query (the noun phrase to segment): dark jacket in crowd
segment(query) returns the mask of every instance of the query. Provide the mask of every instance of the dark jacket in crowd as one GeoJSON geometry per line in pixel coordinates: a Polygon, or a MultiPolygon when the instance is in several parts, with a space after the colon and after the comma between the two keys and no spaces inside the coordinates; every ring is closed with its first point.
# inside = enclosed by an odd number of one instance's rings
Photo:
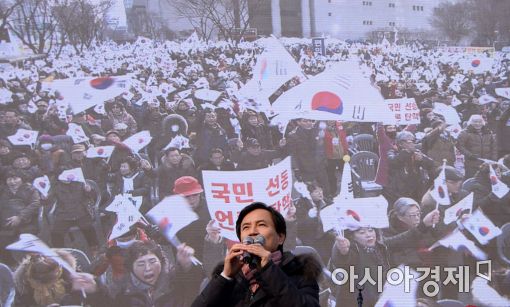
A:
{"type": "Polygon", "coordinates": [[[393,201],[401,197],[409,197],[414,199],[419,202],[425,190],[429,177],[428,172],[434,167],[434,161],[426,156],[425,155],[421,161],[414,160],[414,154],[407,151],[391,149],[387,154],[389,166],[389,184],[388,189],[392,195],[393,201]]]}
{"type": "Polygon", "coordinates": [[[18,189],[14,195],[7,186],[4,186],[2,193],[0,195],[0,229],[2,233],[15,236],[21,233],[29,233],[36,234],[38,230],[37,216],[40,205],[40,199],[39,192],[27,183],[23,183],[18,189]],[[5,226],[6,224],[6,219],[13,216],[19,216],[22,221],[17,227],[13,228],[5,226]]]}
{"type": "Polygon", "coordinates": [[[274,159],[281,157],[285,154],[280,150],[261,150],[260,155],[254,155],[248,152],[249,151],[244,151],[240,153],[233,153],[232,158],[234,161],[238,163],[236,170],[253,170],[258,169],[265,168],[271,165],[274,159]]]}
{"type": "Polygon", "coordinates": [[[253,126],[249,124],[245,124],[241,129],[242,141],[246,142],[248,138],[257,139],[260,144],[262,149],[272,149],[273,147],[270,131],[268,127],[261,125],[253,126]]]}
{"type": "MultiPolygon", "coordinates": [[[[501,198],[492,193],[492,189],[490,179],[488,174],[483,172],[478,172],[475,176],[475,181],[470,191],[474,192],[474,204],[473,209],[480,207],[484,213],[496,226],[500,227],[510,221],[510,193],[508,193],[501,198]]],[[[510,182],[509,178],[503,178],[502,182],[510,186],[510,182]]]]}
{"type": "Polygon", "coordinates": [[[57,203],[54,215],[57,221],[64,220],[79,220],[83,218],[90,218],[90,214],[87,207],[87,200],[91,196],[92,190],[90,193],[85,191],[83,183],[79,182],[64,183],[59,180],[53,185],[51,194],[53,194],[57,203]]]}
{"type": "Polygon", "coordinates": [[[392,248],[390,251],[391,263],[395,266],[402,264],[411,266],[416,268],[423,264],[423,258],[422,260],[421,250],[425,249],[431,246],[435,242],[430,242],[432,237],[428,230],[421,222],[418,227],[409,229],[404,223],[397,218],[396,213],[389,216],[390,227],[383,231],[384,240],[394,240],[398,238],[406,243],[396,248],[392,248]],[[414,239],[412,240],[405,239],[410,237],[414,239]]]}
{"type": "Polygon", "coordinates": [[[322,202],[315,205],[318,209],[315,217],[310,217],[308,213],[314,206],[311,200],[303,197],[297,201],[296,206],[297,230],[297,235],[304,245],[311,246],[316,249],[323,259],[324,264],[328,262],[331,255],[331,247],[334,243],[335,239],[334,235],[328,232],[323,232],[323,226],[319,211],[332,204],[324,202],[322,202]]]}
{"type": "Polygon", "coordinates": [[[427,156],[431,158],[434,162],[435,167],[441,166],[443,159],[446,159],[448,165],[453,166],[456,159],[455,152],[455,141],[451,135],[447,132],[444,132],[438,127],[429,132],[423,139],[422,142],[422,150],[427,156]]]}
{"type": "Polygon", "coordinates": [[[221,126],[217,125],[214,128],[208,125],[204,125],[202,129],[198,133],[196,142],[197,148],[194,155],[194,159],[197,164],[205,163],[209,158],[210,153],[211,149],[216,148],[221,148],[227,157],[228,155],[228,142],[227,135],[225,131],[221,126]]]}
{"type": "Polygon", "coordinates": [[[496,130],[498,148],[500,157],[510,153],[510,107],[506,110],[505,110],[498,120],[497,131],[496,130]]]}
{"type": "Polygon", "coordinates": [[[321,273],[321,266],[311,255],[303,255],[295,256],[288,252],[283,254],[282,262],[278,265],[270,262],[256,274],[256,279],[259,281],[260,287],[252,297],[249,287],[248,282],[240,272],[231,282],[220,275],[223,269],[223,265],[220,265],[215,269],[211,280],[207,286],[195,300],[191,306],[196,307],[206,306],[213,307],[233,307],[250,306],[254,307],[265,306],[281,306],[310,307],[319,306],[319,292],[318,279],[321,273]]]}
{"type": "MultiPolygon", "coordinates": [[[[125,191],[133,196],[143,196],[143,201],[139,211],[143,212],[147,212],[150,208],[151,195],[150,192],[152,181],[145,173],[145,172],[140,170],[136,173],[132,175],[134,176],[133,183],[133,190],[125,191]]],[[[113,179],[113,185],[111,193],[113,195],[118,195],[123,193],[124,187],[124,177],[118,172],[113,179]]]]}
{"type": "Polygon", "coordinates": [[[206,227],[211,218],[204,199],[202,199],[198,207],[193,211],[198,214],[199,219],[194,221],[177,232],[176,236],[182,243],[186,243],[187,245],[192,247],[195,251],[195,255],[201,262],[203,258],[204,243],[204,239],[206,235],[206,227]]]}
{"type": "Polygon", "coordinates": [[[188,176],[197,177],[196,173],[195,164],[193,160],[189,155],[181,153],[182,160],[178,163],[180,164],[168,166],[165,161],[167,156],[163,156],[161,160],[162,160],[158,167],[155,171],[155,174],[159,180],[158,187],[159,185],[159,195],[161,199],[169,195],[173,195],[174,184],[177,179],[183,176],[188,176]]]}
{"type": "MultiPolygon", "coordinates": [[[[319,174],[324,173],[325,175],[326,162],[325,149],[323,141],[324,140],[318,137],[318,130],[314,128],[309,130],[299,127],[294,132],[289,133],[289,144],[293,159],[293,167],[299,170],[299,173],[305,181],[312,181],[317,178],[319,174]]],[[[323,184],[321,184],[324,190],[327,186],[323,184]]]]}
{"type": "Polygon", "coordinates": [[[479,158],[496,161],[498,156],[496,136],[485,126],[478,133],[473,127],[469,126],[461,132],[458,138],[458,148],[465,157],[465,164],[466,178],[472,177],[477,171],[479,166],[483,163],[479,158]]]}

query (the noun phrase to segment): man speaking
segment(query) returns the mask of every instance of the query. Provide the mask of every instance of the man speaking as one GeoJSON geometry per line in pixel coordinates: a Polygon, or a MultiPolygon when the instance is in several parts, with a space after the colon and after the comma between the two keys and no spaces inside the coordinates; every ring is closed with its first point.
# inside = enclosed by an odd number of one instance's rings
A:
{"type": "Polygon", "coordinates": [[[321,272],[321,265],[310,255],[295,256],[289,252],[283,252],[283,246],[286,236],[286,224],[282,215],[274,209],[259,202],[255,202],[244,208],[240,213],[236,223],[236,234],[242,243],[234,244],[228,252],[223,263],[215,269],[211,281],[193,303],[192,307],[209,306],[225,307],[234,306],[238,307],[243,306],[319,306],[319,287],[317,281],[321,272]]]}

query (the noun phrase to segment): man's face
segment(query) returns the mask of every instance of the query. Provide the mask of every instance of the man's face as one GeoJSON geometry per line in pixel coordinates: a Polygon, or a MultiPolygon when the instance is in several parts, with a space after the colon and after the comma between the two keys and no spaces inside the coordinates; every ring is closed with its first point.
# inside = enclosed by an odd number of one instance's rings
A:
{"type": "Polygon", "coordinates": [[[138,258],[133,264],[133,272],[137,278],[141,280],[150,285],[155,285],[158,279],[161,272],[162,267],[161,262],[157,256],[152,253],[149,253],[138,258]]]}
{"type": "Polygon", "coordinates": [[[118,104],[114,104],[111,108],[111,110],[114,115],[118,115],[122,114],[122,107],[118,104]]]}
{"type": "Polygon", "coordinates": [[[213,165],[217,166],[221,166],[224,160],[224,155],[220,153],[213,153],[211,156],[210,160],[213,164],[213,165]]]}
{"type": "Polygon", "coordinates": [[[308,130],[312,129],[314,125],[315,121],[313,120],[305,119],[301,119],[298,121],[298,125],[302,128],[308,130]]]}
{"type": "Polygon", "coordinates": [[[242,221],[241,226],[240,236],[242,242],[246,237],[250,236],[255,237],[253,236],[261,235],[265,238],[265,242],[264,247],[267,251],[273,252],[277,250],[279,245],[283,244],[285,240],[285,235],[277,233],[275,227],[272,217],[271,213],[269,211],[262,209],[256,209],[246,215],[242,221]]]}
{"type": "Polygon", "coordinates": [[[129,175],[131,173],[131,169],[128,163],[121,163],[120,167],[120,171],[121,175],[126,176],[124,175],[129,175]]]}
{"type": "Polygon", "coordinates": [[[178,105],[178,109],[183,111],[189,109],[189,107],[187,103],[183,101],[181,101],[178,105]]]}
{"type": "Polygon", "coordinates": [[[420,220],[421,214],[419,208],[416,206],[410,206],[405,212],[405,214],[401,216],[397,216],[399,220],[406,224],[408,227],[413,228],[411,227],[416,227],[420,224],[420,220]]]}
{"type": "Polygon", "coordinates": [[[9,125],[16,125],[18,121],[18,119],[15,113],[13,112],[6,112],[5,115],[5,123],[9,125]]]}
{"type": "Polygon", "coordinates": [[[399,143],[402,149],[410,151],[414,151],[416,148],[415,139],[414,138],[410,139],[404,140],[399,143]]]}
{"type": "Polygon", "coordinates": [[[482,128],[484,125],[484,121],[481,119],[474,119],[473,121],[472,119],[471,125],[474,129],[478,130],[482,129],[482,128]]]}
{"type": "Polygon", "coordinates": [[[42,114],[46,113],[48,109],[48,105],[44,104],[45,103],[41,103],[37,105],[37,112],[42,114]]]}
{"type": "Polygon", "coordinates": [[[83,160],[85,156],[85,152],[83,151],[74,151],[76,152],[72,152],[71,155],[72,160],[77,161],[81,161],[83,160]]]}
{"type": "Polygon", "coordinates": [[[215,124],[217,120],[217,118],[216,114],[211,112],[212,113],[207,113],[205,116],[205,122],[206,124],[211,126],[215,124]]]}
{"type": "Polygon", "coordinates": [[[17,190],[22,183],[22,179],[19,177],[10,177],[6,179],[7,186],[11,189],[13,190],[17,190]]]}
{"type": "Polygon", "coordinates": [[[199,207],[200,201],[200,193],[196,193],[198,194],[194,194],[186,196],[185,197],[187,200],[190,206],[193,210],[195,210],[199,207]]]}
{"type": "Polygon", "coordinates": [[[10,150],[9,151],[9,147],[5,146],[0,146],[0,155],[4,155],[9,154],[10,150]]]}
{"type": "Polygon", "coordinates": [[[179,151],[175,150],[174,151],[170,151],[167,155],[168,160],[169,160],[172,165],[176,165],[179,164],[182,159],[182,157],[179,151]]]}
{"type": "Polygon", "coordinates": [[[261,146],[259,145],[251,145],[247,147],[247,150],[250,155],[257,156],[261,154],[261,146]]]}
{"type": "Polygon", "coordinates": [[[310,195],[313,201],[318,201],[323,200],[324,196],[323,195],[323,190],[321,188],[317,188],[311,192],[310,195]]]}
{"type": "Polygon", "coordinates": [[[13,165],[16,168],[21,169],[28,168],[30,165],[31,164],[29,159],[26,157],[21,157],[14,160],[13,165]]]}
{"type": "Polygon", "coordinates": [[[463,181],[462,180],[456,181],[450,180],[446,180],[446,183],[448,191],[451,194],[457,194],[460,190],[462,186],[463,181]]]}
{"type": "Polygon", "coordinates": [[[110,134],[106,137],[106,140],[111,143],[119,143],[121,141],[118,135],[113,133],[112,133],[110,134]]]}
{"type": "Polygon", "coordinates": [[[248,120],[249,124],[252,126],[257,126],[258,124],[258,120],[257,116],[250,116],[248,120]]]}

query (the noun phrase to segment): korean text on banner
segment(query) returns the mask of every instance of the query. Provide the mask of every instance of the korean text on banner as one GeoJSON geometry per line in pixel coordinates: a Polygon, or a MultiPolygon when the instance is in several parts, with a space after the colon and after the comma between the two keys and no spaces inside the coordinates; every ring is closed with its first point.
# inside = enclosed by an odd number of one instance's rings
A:
{"type": "Polygon", "coordinates": [[[292,185],[292,177],[290,156],[276,165],[266,168],[257,170],[229,172],[221,171],[203,171],[204,187],[208,208],[212,218],[218,222],[217,224],[221,229],[222,236],[229,239],[238,241],[238,239],[235,233],[235,222],[240,211],[245,207],[253,202],[258,201],[263,202],[273,207],[285,216],[292,203],[291,195],[292,185]]]}
{"type": "Polygon", "coordinates": [[[416,103],[414,98],[403,98],[399,99],[389,99],[385,100],[385,101],[389,108],[394,114],[397,125],[401,125],[420,124],[420,111],[416,103]]]}

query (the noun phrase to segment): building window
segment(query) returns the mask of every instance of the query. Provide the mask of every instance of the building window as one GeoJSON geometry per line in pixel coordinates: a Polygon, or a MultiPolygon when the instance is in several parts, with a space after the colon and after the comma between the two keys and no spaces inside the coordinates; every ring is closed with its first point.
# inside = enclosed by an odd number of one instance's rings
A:
{"type": "Polygon", "coordinates": [[[395,25],[395,22],[389,22],[389,26],[392,27],[396,26],[395,25]]]}
{"type": "Polygon", "coordinates": [[[413,11],[424,11],[424,7],[423,6],[419,6],[413,5],[413,11]]]}
{"type": "Polygon", "coordinates": [[[363,25],[372,25],[373,23],[373,21],[369,20],[364,20],[363,23],[363,25]]]}
{"type": "Polygon", "coordinates": [[[328,12],[328,16],[332,16],[332,13],[330,12],[328,12]]]}
{"type": "Polygon", "coordinates": [[[391,8],[395,8],[395,3],[390,3],[387,5],[391,8]]]}
{"type": "Polygon", "coordinates": [[[362,1],[363,6],[372,6],[372,1],[362,1]]]}
{"type": "Polygon", "coordinates": [[[328,0],[328,3],[331,3],[331,0],[328,0]]]}

